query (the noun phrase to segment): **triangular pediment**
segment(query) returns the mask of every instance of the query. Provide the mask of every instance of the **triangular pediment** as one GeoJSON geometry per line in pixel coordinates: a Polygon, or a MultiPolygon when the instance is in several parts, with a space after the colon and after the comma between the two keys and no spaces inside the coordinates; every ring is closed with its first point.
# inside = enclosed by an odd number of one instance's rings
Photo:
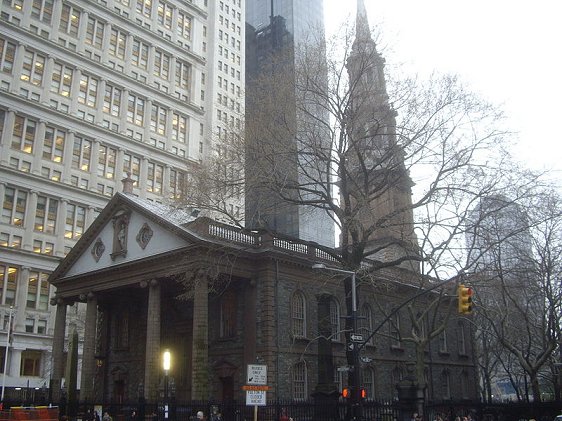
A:
{"type": "Polygon", "coordinates": [[[185,218],[183,214],[179,217],[177,211],[162,205],[146,204],[136,198],[129,198],[122,196],[114,197],[74,247],[70,254],[63,260],[52,276],[51,281],[56,285],[57,281],[61,279],[80,276],[108,269],[176,251],[192,244],[192,238],[189,230],[183,227],[183,223],[189,222],[189,218],[185,218]]]}
{"type": "Polygon", "coordinates": [[[67,271],[65,276],[73,276],[103,269],[109,267],[118,265],[173,251],[187,246],[189,243],[174,233],[138,212],[121,210],[102,227],[90,245],[67,271]]]}

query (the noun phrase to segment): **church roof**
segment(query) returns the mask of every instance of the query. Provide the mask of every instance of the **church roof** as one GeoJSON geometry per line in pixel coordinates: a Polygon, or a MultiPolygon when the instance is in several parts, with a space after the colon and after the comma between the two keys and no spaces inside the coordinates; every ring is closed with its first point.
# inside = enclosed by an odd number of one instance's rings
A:
{"type": "Polygon", "coordinates": [[[307,259],[313,256],[320,260],[334,260],[316,244],[293,238],[276,236],[261,232],[249,232],[237,227],[224,224],[205,217],[198,217],[197,212],[169,204],[155,202],[124,193],[116,193],[106,206],[51,275],[48,280],[55,286],[66,279],[82,276],[119,266],[128,265],[165,255],[175,251],[184,250],[193,244],[224,245],[231,249],[254,253],[273,249],[296,258],[307,259]],[[127,215],[127,249],[122,256],[115,253],[117,237],[115,222],[121,215],[127,215]],[[139,239],[143,230],[150,230],[150,238],[145,245],[139,239]],[[95,253],[96,244],[101,244],[98,255],[95,253]]]}

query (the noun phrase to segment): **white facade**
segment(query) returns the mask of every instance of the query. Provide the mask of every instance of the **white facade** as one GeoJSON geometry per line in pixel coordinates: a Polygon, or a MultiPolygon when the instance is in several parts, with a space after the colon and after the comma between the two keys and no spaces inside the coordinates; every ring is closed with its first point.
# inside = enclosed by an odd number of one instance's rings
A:
{"type": "MultiPolygon", "coordinates": [[[[0,328],[0,351],[3,356],[6,346],[7,323],[10,307],[14,312],[14,331],[9,349],[7,373],[4,379],[6,387],[39,387],[49,384],[51,359],[50,353],[54,322],[53,306],[48,303],[54,292],[47,282],[48,275],[69,251],[114,193],[122,190],[121,180],[128,172],[135,181],[133,194],[158,202],[167,202],[187,190],[190,171],[210,153],[215,131],[227,123],[239,124],[244,88],[244,9],[242,0],[98,0],[6,0],[0,3],[0,197],[2,204],[0,226],[0,316],[5,321],[0,328]]],[[[84,322],[77,305],[73,323],[80,331],[84,322]]]]}
{"type": "MultiPolygon", "coordinates": [[[[214,111],[206,114],[206,123],[209,128],[207,135],[213,145],[204,152],[221,155],[221,159],[228,159],[227,155],[231,146],[220,148],[220,142],[229,145],[235,145],[239,143],[232,140],[232,136],[239,136],[243,130],[244,108],[245,54],[245,0],[217,0],[209,2],[209,13],[215,16],[214,20],[209,22],[209,31],[214,42],[207,44],[209,91],[207,97],[207,108],[214,111]]],[[[210,215],[216,219],[226,223],[231,222],[226,215],[238,221],[243,221],[243,195],[241,191],[236,195],[225,194],[223,211],[210,215]]],[[[243,174],[232,174],[233,180],[243,180],[243,174]]],[[[238,171],[241,165],[236,165],[238,171]]]]}

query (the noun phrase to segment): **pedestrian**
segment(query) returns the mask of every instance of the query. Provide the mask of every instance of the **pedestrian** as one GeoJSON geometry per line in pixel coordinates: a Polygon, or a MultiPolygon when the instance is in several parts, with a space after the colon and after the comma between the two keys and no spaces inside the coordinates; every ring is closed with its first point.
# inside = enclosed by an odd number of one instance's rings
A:
{"type": "Polygon", "coordinates": [[[281,413],[279,420],[280,421],[289,421],[289,417],[288,417],[286,408],[282,408],[281,413]]]}
{"type": "Polygon", "coordinates": [[[217,406],[213,406],[211,415],[210,420],[213,421],[222,421],[222,415],[219,411],[217,406]]]}

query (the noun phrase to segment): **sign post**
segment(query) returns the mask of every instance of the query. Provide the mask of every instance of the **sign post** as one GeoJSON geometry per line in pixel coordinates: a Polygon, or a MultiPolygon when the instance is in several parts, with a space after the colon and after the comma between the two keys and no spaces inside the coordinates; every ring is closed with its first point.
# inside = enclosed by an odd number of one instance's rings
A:
{"type": "Polygon", "coordinates": [[[254,406],[254,421],[257,421],[258,410],[258,406],[266,406],[266,392],[269,388],[267,385],[267,366],[258,364],[248,364],[247,369],[247,380],[246,384],[243,388],[246,392],[246,406],[254,406]]]}

